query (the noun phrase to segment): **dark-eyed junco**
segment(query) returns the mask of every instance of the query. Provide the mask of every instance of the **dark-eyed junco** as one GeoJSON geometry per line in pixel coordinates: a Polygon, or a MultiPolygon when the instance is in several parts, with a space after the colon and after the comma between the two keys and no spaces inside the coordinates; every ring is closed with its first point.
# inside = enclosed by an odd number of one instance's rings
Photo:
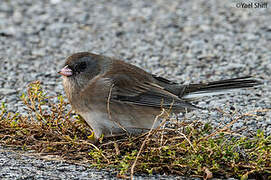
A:
{"type": "Polygon", "coordinates": [[[108,136],[125,132],[132,133],[136,133],[144,129],[151,129],[155,118],[161,111],[161,107],[166,108],[171,108],[172,112],[178,113],[186,110],[198,108],[190,103],[191,99],[207,95],[211,95],[219,93],[223,93],[229,90],[241,88],[252,87],[261,84],[259,81],[246,77],[217,81],[207,83],[183,85],[173,82],[161,77],[148,73],[140,68],[120,60],[87,52],[79,52],[68,57],[63,68],[59,73],[63,76],[63,80],[64,88],[70,103],[75,111],[79,113],[91,127],[94,132],[95,138],[100,138],[102,134],[108,136]]]}

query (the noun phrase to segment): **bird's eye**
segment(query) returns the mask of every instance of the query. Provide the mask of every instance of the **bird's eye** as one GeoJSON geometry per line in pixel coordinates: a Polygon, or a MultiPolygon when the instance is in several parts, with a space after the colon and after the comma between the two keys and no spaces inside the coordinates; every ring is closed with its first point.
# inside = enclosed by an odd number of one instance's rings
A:
{"type": "Polygon", "coordinates": [[[85,70],[87,66],[88,65],[84,62],[79,63],[78,66],[77,64],[75,68],[77,72],[81,72],[85,70]]]}

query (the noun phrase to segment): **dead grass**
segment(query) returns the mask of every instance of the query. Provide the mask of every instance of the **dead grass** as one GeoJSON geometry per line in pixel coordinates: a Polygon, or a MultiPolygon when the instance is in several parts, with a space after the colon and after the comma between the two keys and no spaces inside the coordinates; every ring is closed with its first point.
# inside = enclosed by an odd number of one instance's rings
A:
{"type": "MultiPolygon", "coordinates": [[[[235,177],[243,179],[252,178],[271,178],[271,136],[265,137],[263,132],[258,130],[255,136],[251,138],[240,136],[236,132],[232,132],[230,128],[236,121],[257,116],[257,112],[264,113],[271,109],[265,109],[240,115],[236,117],[232,116],[232,121],[224,127],[218,129],[214,129],[208,124],[204,124],[197,122],[187,124],[183,122],[175,122],[172,127],[165,127],[159,130],[153,129],[147,133],[136,137],[123,136],[104,140],[98,144],[94,145],[89,137],[92,133],[91,130],[80,117],[71,113],[71,111],[67,112],[67,102],[65,102],[63,97],[57,97],[57,103],[52,103],[51,98],[46,96],[38,81],[30,84],[26,95],[22,95],[21,99],[24,103],[28,112],[27,116],[12,113],[6,111],[4,102],[0,109],[0,143],[5,146],[15,147],[25,150],[32,150],[42,156],[55,156],[76,163],[87,163],[94,167],[103,168],[115,168],[118,172],[118,177],[124,178],[128,178],[127,174],[133,175],[134,173],[165,174],[179,175],[208,178],[215,177],[235,177]],[[49,106],[49,109],[44,108],[43,104],[49,106]]],[[[167,111],[163,110],[161,114],[166,121],[169,117],[167,111]]]]}

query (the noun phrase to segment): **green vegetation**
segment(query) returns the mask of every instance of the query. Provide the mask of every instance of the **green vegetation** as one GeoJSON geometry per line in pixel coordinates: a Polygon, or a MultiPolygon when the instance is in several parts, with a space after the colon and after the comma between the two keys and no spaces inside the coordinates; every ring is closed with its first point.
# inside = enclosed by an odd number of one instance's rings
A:
{"type": "MultiPolygon", "coordinates": [[[[175,122],[173,127],[162,128],[162,130],[152,130],[145,134],[135,137],[124,136],[100,140],[99,143],[93,144],[90,138],[92,133],[90,128],[86,124],[80,117],[67,111],[67,103],[62,96],[58,97],[56,105],[51,101],[53,97],[48,97],[41,88],[39,82],[30,84],[26,95],[22,95],[21,98],[28,112],[26,116],[19,114],[15,114],[7,111],[4,102],[0,109],[0,143],[5,146],[12,147],[16,147],[26,151],[31,150],[37,152],[41,155],[57,155],[62,159],[72,162],[90,164],[95,167],[102,168],[115,168],[118,172],[118,177],[126,178],[128,174],[141,173],[155,174],[156,173],[209,178],[212,177],[237,177],[243,179],[260,177],[266,179],[271,178],[271,136],[265,137],[263,132],[258,130],[255,136],[250,138],[241,136],[234,132],[230,131],[230,126],[238,120],[245,118],[252,118],[257,116],[257,112],[265,113],[271,109],[260,110],[242,115],[237,117],[232,117],[232,122],[223,128],[218,129],[214,129],[208,124],[204,124],[197,122],[186,124],[183,122],[175,122]],[[49,105],[49,109],[43,105],[49,105]]],[[[169,119],[167,111],[163,110],[161,114],[165,120],[169,119]]]]}

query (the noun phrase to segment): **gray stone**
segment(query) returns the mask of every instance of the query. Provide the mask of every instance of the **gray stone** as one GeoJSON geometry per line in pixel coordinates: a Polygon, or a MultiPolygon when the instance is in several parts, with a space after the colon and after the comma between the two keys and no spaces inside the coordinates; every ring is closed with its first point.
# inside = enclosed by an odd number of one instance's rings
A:
{"type": "Polygon", "coordinates": [[[17,91],[13,89],[4,88],[0,88],[0,94],[5,95],[9,95],[16,94],[17,91]]]}

